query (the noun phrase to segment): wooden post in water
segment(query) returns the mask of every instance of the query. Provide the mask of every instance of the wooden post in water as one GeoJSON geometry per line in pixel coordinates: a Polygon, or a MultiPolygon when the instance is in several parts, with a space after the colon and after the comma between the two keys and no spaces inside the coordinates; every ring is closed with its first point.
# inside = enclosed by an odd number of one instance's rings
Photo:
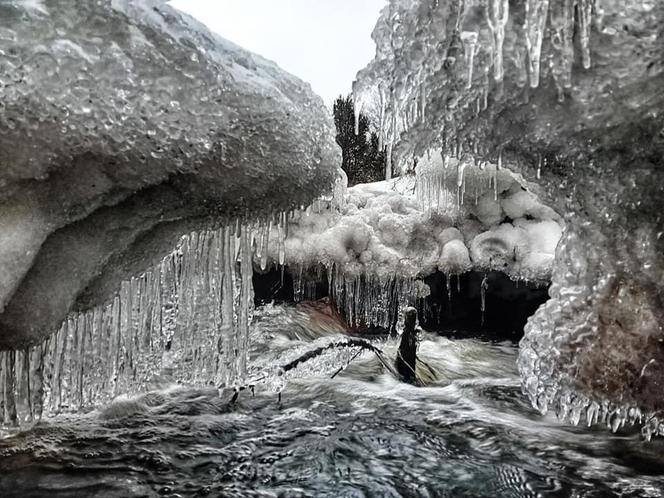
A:
{"type": "Polygon", "coordinates": [[[396,368],[402,380],[406,382],[413,383],[417,382],[416,374],[417,352],[417,336],[415,328],[417,315],[416,308],[409,307],[404,310],[404,327],[396,361],[396,368]]]}

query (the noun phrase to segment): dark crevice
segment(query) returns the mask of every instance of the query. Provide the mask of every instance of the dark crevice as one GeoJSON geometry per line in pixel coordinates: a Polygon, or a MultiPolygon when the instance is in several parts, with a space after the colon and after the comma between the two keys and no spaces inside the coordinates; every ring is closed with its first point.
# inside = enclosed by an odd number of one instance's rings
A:
{"type": "MultiPolygon", "coordinates": [[[[430,296],[419,300],[417,308],[420,326],[425,330],[456,338],[475,338],[491,341],[517,341],[521,339],[527,319],[548,299],[548,287],[511,279],[502,272],[466,272],[459,277],[451,276],[449,290],[446,276],[439,271],[424,278],[431,290],[430,296]],[[481,295],[482,281],[485,275],[487,279],[485,290],[485,309],[483,318],[481,308],[482,299],[481,295]]],[[[255,306],[260,306],[273,302],[283,304],[294,304],[294,290],[293,279],[288,267],[272,267],[265,272],[255,271],[253,277],[255,306]]],[[[329,297],[327,276],[323,273],[319,279],[312,279],[306,294],[311,301],[329,297]]],[[[373,326],[366,331],[375,332],[373,326]]]]}

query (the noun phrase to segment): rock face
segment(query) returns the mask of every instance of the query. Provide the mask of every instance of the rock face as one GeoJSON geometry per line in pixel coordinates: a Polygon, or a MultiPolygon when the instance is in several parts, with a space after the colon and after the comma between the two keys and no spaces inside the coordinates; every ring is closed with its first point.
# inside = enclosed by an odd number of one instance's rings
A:
{"type": "Polygon", "coordinates": [[[664,430],[656,419],[664,414],[664,348],[664,57],[664,3],[650,0],[582,0],[392,1],[385,9],[373,35],[377,44],[377,58],[357,76],[356,101],[378,100],[388,146],[394,146],[396,159],[403,160],[433,148],[442,148],[446,154],[496,160],[541,184],[552,207],[567,214],[567,228],[557,252],[550,300],[530,319],[522,345],[519,364],[527,394],[542,411],[552,409],[576,422],[584,415],[591,422],[603,419],[615,429],[627,420],[646,421],[646,434],[664,430]]]}
{"type": "Polygon", "coordinates": [[[173,248],[178,235],[193,227],[237,219],[255,219],[308,203],[332,184],[340,161],[328,112],[308,86],[267,61],[214,35],[201,25],[159,1],[85,3],[47,0],[35,2],[10,1],[0,4],[0,270],[0,348],[24,346],[52,333],[84,292],[79,308],[108,296],[130,269],[136,271],[150,259],[136,252],[148,247],[157,255],[173,248]],[[132,261],[124,266],[118,271],[118,261],[132,261]]]}

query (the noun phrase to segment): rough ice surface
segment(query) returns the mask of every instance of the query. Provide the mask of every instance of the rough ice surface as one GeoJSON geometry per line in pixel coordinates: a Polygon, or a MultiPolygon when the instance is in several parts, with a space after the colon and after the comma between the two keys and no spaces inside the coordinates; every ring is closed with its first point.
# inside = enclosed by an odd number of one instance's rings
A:
{"type": "Polygon", "coordinates": [[[288,225],[288,234],[283,249],[275,240],[268,248],[270,261],[286,263],[294,277],[297,298],[305,298],[308,284],[321,278],[319,273],[326,272],[332,296],[351,325],[376,325],[390,328],[403,305],[414,304],[414,299],[428,293],[419,279],[436,271],[455,276],[470,271],[502,271],[514,279],[545,284],[550,278],[555,249],[561,234],[561,220],[555,212],[539,202],[536,195],[526,190],[519,178],[506,170],[496,171],[495,164],[482,167],[461,164],[457,159],[449,159],[448,168],[441,168],[442,159],[437,155],[419,161],[416,177],[408,176],[381,182],[357,185],[347,190],[344,203],[323,203],[295,213],[288,225]],[[508,217],[501,206],[506,202],[517,219],[508,217]]]}
{"type": "MultiPolygon", "coordinates": [[[[354,86],[355,100],[381,108],[383,137],[393,154],[394,166],[402,168],[427,151],[439,147],[443,155],[499,165],[541,185],[545,203],[566,216],[566,227],[554,264],[552,299],[529,320],[521,347],[519,364],[525,392],[542,412],[555,407],[560,416],[575,422],[584,417],[591,422],[604,421],[614,430],[627,421],[642,419],[645,434],[662,433],[664,366],[661,343],[664,339],[664,139],[662,133],[664,114],[663,3],[650,0],[524,0],[513,2],[390,0],[373,33],[377,48],[375,60],[359,74],[354,86]]],[[[533,212],[522,194],[500,205],[507,215],[533,212]]],[[[480,214],[485,220],[496,216],[487,206],[480,214]]],[[[541,229],[532,227],[531,239],[537,239],[541,229]]]]}
{"type": "MultiPolygon", "coordinates": [[[[82,292],[95,304],[109,297],[132,273],[120,273],[118,260],[138,261],[147,237],[177,223],[180,235],[195,227],[204,231],[207,221],[233,223],[238,218],[251,220],[307,204],[330,188],[337,173],[340,153],[333,139],[333,124],[328,111],[309,86],[268,61],[214,35],[202,25],[158,0],[80,2],[58,1],[28,2],[11,0],[0,3],[0,347],[22,347],[37,343],[56,329],[69,311],[85,305],[76,301],[82,292]]],[[[171,251],[177,238],[173,233],[161,240],[152,236],[150,249],[163,255],[171,251]]]]}

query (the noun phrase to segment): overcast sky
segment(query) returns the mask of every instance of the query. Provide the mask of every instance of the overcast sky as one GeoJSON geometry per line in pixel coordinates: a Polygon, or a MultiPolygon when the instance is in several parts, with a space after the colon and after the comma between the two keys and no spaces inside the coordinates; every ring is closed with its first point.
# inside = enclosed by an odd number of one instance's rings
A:
{"type": "Polygon", "coordinates": [[[314,91],[322,96],[328,105],[339,95],[349,93],[357,71],[364,67],[374,56],[375,46],[370,36],[382,7],[386,4],[386,0],[171,0],[171,5],[193,16],[223,37],[243,47],[274,61],[287,71],[310,83],[314,91]]]}

